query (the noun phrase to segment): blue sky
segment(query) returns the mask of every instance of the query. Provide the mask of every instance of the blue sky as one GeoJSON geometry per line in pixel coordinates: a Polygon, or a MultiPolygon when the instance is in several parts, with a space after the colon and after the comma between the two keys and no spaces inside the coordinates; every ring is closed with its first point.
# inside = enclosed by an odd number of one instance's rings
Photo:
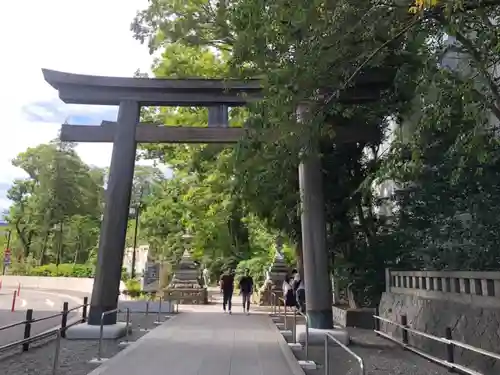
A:
{"type": "MultiPolygon", "coordinates": [[[[45,68],[83,74],[130,76],[138,69],[148,71],[153,59],[148,53],[148,49],[132,38],[129,26],[137,10],[147,7],[147,0],[89,0],[85,1],[45,0],[27,3],[20,1],[5,1],[0,3],[0,13],[9,15],[0,24],[0,44],[2,48],[2,57],[0,61],[0,105],[2,118],[0,122],[0,212],[11,204],[4,194],[14,179],[24,177],[24,172],[11,165],[11,160],[28,147],[47,142],[56,137],[61,124],[66,120],[71,123],[97,125],[103,120],[115,120],[117,111],[115,107],[66,105],[57,98],[57,93],[43,79],[40,68],[45,68]]],[[[110,164],[111,144],[79,144],[76,150],[86,163],[104,167],[110,164]]]]}

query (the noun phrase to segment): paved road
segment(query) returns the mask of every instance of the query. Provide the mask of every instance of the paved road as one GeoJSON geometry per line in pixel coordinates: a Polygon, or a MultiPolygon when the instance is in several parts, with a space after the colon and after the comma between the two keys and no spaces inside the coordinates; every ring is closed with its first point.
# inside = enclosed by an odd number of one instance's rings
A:
{"type": "MultiPolygon", "coordinates": [[[[46,317],[59,313],[62,309],[63,303],[67,301],[70,309],[83,303],[83,298],[89,294],[76,292],[68,292],[45,290],[39,290],[21,289],[20,295],[16,300],[16,305],[15,312],[11,312],[12,301],[14,289],[9,289],[3,288],[0,292],[0,327],[24,320],[27,309],[34,309],[33,315],[34,319],[46,317]]],[[[19,326],[0,331],[0,346],[22,339],[24,331],[24,325],[19,326]]],[[[32,335],[40,333],[60,325],[61,317],[56,317],[32,324],[32,335]]],[[[69,314],[68,320],[74,319],[82,313],[78,310],[69,314]]]]}

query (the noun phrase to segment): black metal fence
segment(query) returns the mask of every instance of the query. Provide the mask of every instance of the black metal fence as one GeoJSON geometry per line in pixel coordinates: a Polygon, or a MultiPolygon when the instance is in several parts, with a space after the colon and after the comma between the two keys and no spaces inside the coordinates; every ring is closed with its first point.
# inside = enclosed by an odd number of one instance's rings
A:
{"type": "Polygon", "coordinates": [[[31,344],[40,340],[46,339],[52,336],[56,337],[59,330],[61,334],[61,337],[65,338],[67,328],[87,321],[88,297],[84,297],[83,304],[77,306],[70,309],[67,301],[63,303],[62,311],[59,313],[35,319],[33,309],[28,309],[26,312],[25,320],[0,327],[0,332],[20,326],[24,326],[24,333],[23,338],[14,342],[1,346],[0,347],[0,352],[2,352],[20,346],[22,347],[22,351],[28,351],[31,344]],[[60,318],[60,325],[39,334],[33,335],[31,333],[33,325],[39,322],[59,318],[60,318]],[[82,313],[80,319],[76,320],[70,324],[68,324],[68,317],[70,313],[80,309],[82,309],[82,313]]]}

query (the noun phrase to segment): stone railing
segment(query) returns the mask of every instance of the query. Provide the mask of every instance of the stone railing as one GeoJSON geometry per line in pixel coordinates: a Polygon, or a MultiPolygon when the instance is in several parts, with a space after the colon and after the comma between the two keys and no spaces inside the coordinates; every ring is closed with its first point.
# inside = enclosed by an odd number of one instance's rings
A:
{"type": "Polygon", "coordinates": [[[429,299],[439,299],[462,303],[471,303],[477,306],[490,307],[500,307],[500,272],[460,271],[399,271],[386,269],[386,292],[411,295],[429,299]]]}

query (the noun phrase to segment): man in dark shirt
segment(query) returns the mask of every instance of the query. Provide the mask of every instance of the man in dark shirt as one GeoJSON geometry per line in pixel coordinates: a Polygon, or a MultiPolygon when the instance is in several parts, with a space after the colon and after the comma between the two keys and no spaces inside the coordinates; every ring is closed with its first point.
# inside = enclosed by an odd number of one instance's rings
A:
{"type": "Polygon", "coordinates": [[[249,272],[250,271],[246,270],[244,275],[240,280],[239,285],[243,303],[243,309],[244,313],[246,311],[247,315],[249,314],[250,300],[252,295],[253,289],[253,280],[251,276],[250,277],[249,272]]]}
{"type": "Polygon", "coordinates": [[[223,295],[223,311],[226,312],[226,307],[227,305],[229,314],[231,314],[232,301],[232,297],[234,288],[234,274],[231,269],[221,276],[220,283],[221,291],[223,295]]]}

